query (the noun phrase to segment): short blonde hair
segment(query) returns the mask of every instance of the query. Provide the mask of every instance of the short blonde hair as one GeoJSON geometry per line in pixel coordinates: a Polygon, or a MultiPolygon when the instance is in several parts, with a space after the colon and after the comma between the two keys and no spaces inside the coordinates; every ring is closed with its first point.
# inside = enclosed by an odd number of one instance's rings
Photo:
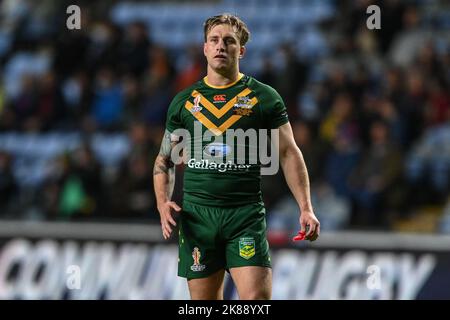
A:
{"type": "Polygon", "coordinates": [[[234,15],[230,14],[225,14],[213,16],[207,19],[204,24],[204,41],[207,42],[207,35],[213,27],[222,24],[227,24],[231,26],[235,31],[239,39],[240,45],[243,46],[247,43],[250,37],[250,33],[246,24],[238,17],[234,15]]]}

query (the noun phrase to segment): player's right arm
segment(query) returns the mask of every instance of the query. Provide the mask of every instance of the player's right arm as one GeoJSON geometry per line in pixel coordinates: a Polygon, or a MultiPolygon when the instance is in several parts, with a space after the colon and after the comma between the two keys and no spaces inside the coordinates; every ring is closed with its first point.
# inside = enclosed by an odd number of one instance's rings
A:
{"type": "Polygon", "coordinates": [[[179,212],[182,210],[175,202],[171,201],[175,180],[175,166],[171,159],[172,148],[178,143],[178,138],[166,130],[162,141],[160,150],[155,162],[153,172],[154,187],[158,210],[160,215],[161,226],[164,239],[168,239],[172,232],[172,226],[176,226],[176,223],[173,217],[174,211],[179,212]]]}

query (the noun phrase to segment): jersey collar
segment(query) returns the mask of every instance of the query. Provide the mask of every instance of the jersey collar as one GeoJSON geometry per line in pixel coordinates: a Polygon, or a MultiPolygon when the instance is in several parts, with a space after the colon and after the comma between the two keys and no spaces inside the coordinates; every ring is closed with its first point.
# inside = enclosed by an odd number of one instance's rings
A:
{"type": "Polygon", "coordinates": [[[242,79],[244,75],[243,73],[239,73],[237,80],[229,84],[222,86],[216,86],[209,83],[207,79],[207,76],[204,77],[203,80],[206,85],[215,89],[225,89],[230,87],[234,85],[242,79]]]}

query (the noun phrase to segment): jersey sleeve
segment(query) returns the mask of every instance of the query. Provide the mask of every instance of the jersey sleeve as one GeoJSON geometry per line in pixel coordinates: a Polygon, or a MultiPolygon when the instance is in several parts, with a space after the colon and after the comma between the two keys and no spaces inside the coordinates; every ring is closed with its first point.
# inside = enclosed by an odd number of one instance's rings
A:
{"type": "Polygon", "coordinates": [[[175,130],[183,127],[181,119],[181,115],[182,105],[184,101],[181,99],[180,95],[176,95],[170,104],[168,110],[166,120],[166,130],[172,133],[175,130]]]}
{"type": "Polygon", "coordinates": [[[285,124],[289,121],[286,107],[281,97],[276,90],[268,86],[267,86],[264,104],[263,111],[264,112],[265,124],[268,129],[275,129],[285,124]]]}

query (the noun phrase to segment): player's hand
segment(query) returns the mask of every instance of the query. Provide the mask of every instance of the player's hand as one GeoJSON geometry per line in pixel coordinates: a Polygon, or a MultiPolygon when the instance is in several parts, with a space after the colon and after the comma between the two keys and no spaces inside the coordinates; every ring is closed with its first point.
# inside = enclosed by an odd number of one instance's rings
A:
{"type": "Polygon", "coordinates": [[[176,203],[172,201],[167,201],[169,202],[166,202],[160,206],[158,208],[160,214],[162,231],[164,239],[169,239],[171,235],[172,231],[172,226],[176,226],[176,223],[173,217],[174,212],[179,212],[182,210],[181,209],[176,203]]]}
{"type": "Polygon", "coordinates": [[[300,222],[301,228],[300,232],[306,233],[305,234],[305,239],[307,240],[314,241],[319,237],[320,231],[320,222],[312,211],[306,211],[301,213],[300,218],[300,222]]]}

